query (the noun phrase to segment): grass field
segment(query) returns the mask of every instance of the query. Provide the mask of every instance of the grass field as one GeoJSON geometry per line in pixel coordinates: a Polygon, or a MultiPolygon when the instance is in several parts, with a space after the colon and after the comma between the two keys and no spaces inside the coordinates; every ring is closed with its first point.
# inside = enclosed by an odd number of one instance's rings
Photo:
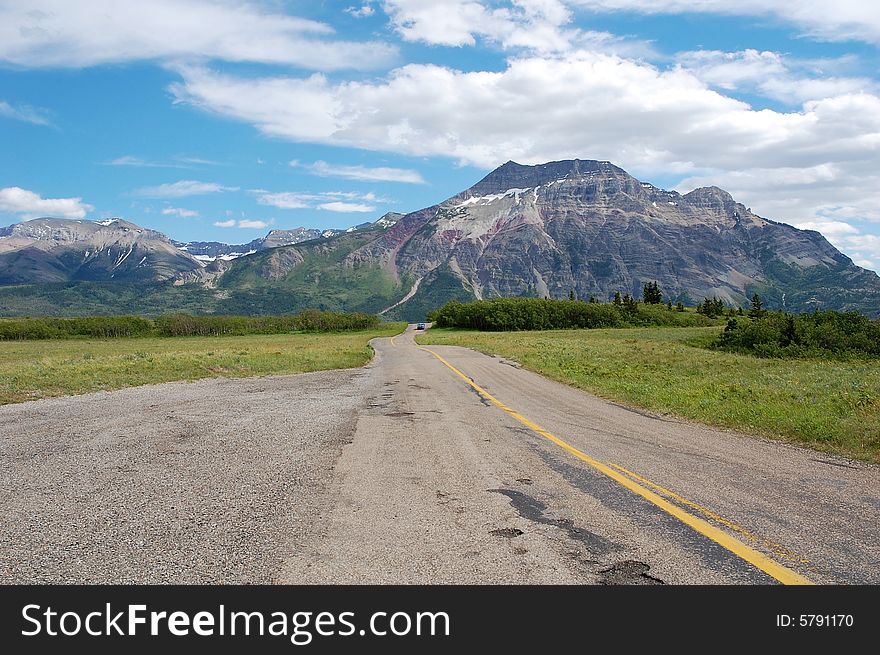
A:
{"type": "Polygon", "coordinates": [[[749,356],[707,350],[701,347],[719,333],[719,328],[634,328],[624,329],[497,333],[433,329],[417,340],[421,343],[465,346],[514,360],[533,371],[607,398],[709,424],[794,442],[815,449],[880,463],[880,362],[762,359],[749,356]]]}
{"type": "Polygon", "coordinates": [[[389,323],[375,330],[324,334],[299,334],[204,337],[81,339],[41,341],[0,342],[0,405],[43,398],[179,380],[192,380],[211,377],[244,377],[264,375],[300,373],[320,370],[361,366],[369,361],[372,355],[368,342],[371,338],[399,334],[405,327],[405,323],[389,323]]]}

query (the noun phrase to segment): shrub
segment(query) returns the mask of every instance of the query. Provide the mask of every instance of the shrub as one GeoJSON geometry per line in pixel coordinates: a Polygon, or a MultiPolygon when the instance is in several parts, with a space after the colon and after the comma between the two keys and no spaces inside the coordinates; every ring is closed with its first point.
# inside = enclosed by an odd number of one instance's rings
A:
{"type": "Polygon", "coordinates": [[[499,298],[465,303],[454,301],[429,314],[428,318],[438,327],[453,327],[492,331],[504,331],[591,328],[608,328],[634,326],[667,325],[713,325],[711,321],[701,316],[671,311],[663,304],[651,305],[640,304],[628,296],[628,300],[621,299],[620,304],[531,298],[499,298]]]}
{"type": "Polygon", "coordinates": [[[832,357],[837,358],[860,357],[880,358],[880,320],[872,320],[856,312],[825,311],[798,315],[780,312],[771,312],[762,309],[761,317],[756,319],[734,318],[729,321],[724,331],[711,346],[715,348],[765,357],[832,357]]]}

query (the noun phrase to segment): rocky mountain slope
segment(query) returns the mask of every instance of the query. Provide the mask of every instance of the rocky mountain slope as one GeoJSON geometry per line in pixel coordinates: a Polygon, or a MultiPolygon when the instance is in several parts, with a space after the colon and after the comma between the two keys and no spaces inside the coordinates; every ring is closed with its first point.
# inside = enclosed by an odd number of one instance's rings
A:
{"type": "Polygon", "coordinates": [[[60,283],[82,280],[114,280],[120,282],[162,282],[170,280],[193,281],[200,278],[202,265],[188,254],[181,251],[164,235],[123,220],[114,219],[98,222],[79,220],[43,218],[16,224],[0,231],[0,285],[60,283]]]}
{"type": "Polygon", "coordinates": [[[420,305],[420,296],[437,295],[437,285],[446,289],[438,295],[484,297],[519,295],[566,297],[573,290],[579,297],[606,300],[617,291],[640,295],[643,282],[656,280],[671,300],[697,301],[715,295],[728,303],[742,306],[753,291],[761,293],[770,305],[797,310],[824,307],[859,310],[875,315],[880,313],[880,278],[874,273],[858,267],[817,232],[801,230],[757,216],[718,187],[701,188],[684,195],[645,184],[609,162],[570,160],[530,167],[508,162],[466,191],[435,206],[407,215],[370,245],[351,254],[350,262],[372,262],[397,275],[405,274],[422,281],[411,303],[420,305]]]}

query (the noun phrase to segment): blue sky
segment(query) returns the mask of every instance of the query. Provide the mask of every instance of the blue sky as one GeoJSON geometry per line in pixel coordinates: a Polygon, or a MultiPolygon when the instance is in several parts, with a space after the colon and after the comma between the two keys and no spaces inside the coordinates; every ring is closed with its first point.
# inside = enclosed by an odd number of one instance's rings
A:
{"type": "Polygon", "coordinates": [[[864,0],[739,0],[396,0],[365,2],[154,0],[0,0],[0,225],[45,215],[95,219],[122,217],[182,240],[248,241],[272,228],[345,227],[377,218],[388,211],[412,211],[454,195],[506,160],[533,163],[573,157],[611,160],[645,181],[682,191],[717,183],[762,216],[819,231],[862,266],[880,269],[880,55],[880,7],[864,0]]]}

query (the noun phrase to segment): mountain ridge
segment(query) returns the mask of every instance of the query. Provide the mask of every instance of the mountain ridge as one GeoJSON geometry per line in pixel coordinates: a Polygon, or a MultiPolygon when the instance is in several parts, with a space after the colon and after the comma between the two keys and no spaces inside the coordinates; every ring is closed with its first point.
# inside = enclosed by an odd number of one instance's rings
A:
{"type": "MultiPolygon", "coordinates": [[[[417,319],[446,300],[521,295],[610,299],[616,291],[639,297],[643,283],[657,280],[669,300],[694,303],[712,295],[734,305],[746,305],[752,293],[760,293],[767,306],[802,311],[819,308],[854,309],[873,316],[880,315],[880,276],[857,266],[817,232],[802,230],[758,216],[719,187],[704,187],[682,194],[642,182],[611,162],[575,159],[530,166],[508,161],[465,190],[441,202],[407,214],[287,245],[284,240],[300,238],[291,231],[274,231],[256,242],[239,246],[255,252],[235,257],[213,254],[214,262],[196,261],[191,252],[176,251],[188,261],[179,274],[156,281],[192,291],[198,311],[268,313],[312,306],[335,310],[387,311],[386,316],[417,319]]],[[[17,305],[0,286],[0,313],[18,312],[17,305]]],[[[0,284],[10,284],[2,277],[6,236],[0,240],[0,284]]],[[[20,294],[41,294],[37,286],[20,294]]],[[[177,292],[169,295],[188,305],[177,292]]],[[[44,303],[50,308],[57,296],[44,303]]]]}

